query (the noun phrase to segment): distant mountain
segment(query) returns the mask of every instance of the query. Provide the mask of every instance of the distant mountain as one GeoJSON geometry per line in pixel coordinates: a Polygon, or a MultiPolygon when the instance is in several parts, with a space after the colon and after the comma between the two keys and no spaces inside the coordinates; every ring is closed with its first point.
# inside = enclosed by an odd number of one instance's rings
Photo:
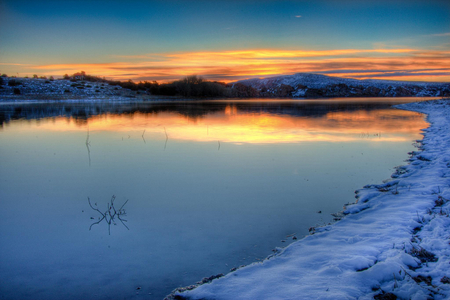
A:
{"type": "Polygon", "coordinates": [[[407,97],[411,96],[420,97],[436,96],[439,97],[450,96],[450,83],[416,82],[381,80],[362,80],[334,77],[324,75],[307,73],[298,73],[293,75],[288,75],[258,79],[253,79],[243,80],[233,83],[234,88],[242,91],[242,97],[304,97],[309,98],[332,97],[407,97]]]}

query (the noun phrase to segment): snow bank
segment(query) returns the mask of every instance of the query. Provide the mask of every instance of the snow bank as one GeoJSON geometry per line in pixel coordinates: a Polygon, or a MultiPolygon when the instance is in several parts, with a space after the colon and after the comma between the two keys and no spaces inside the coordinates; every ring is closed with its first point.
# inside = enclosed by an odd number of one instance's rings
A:
{"type": "Polygon", "coordinates": [[[390,299],[395,299],[394,295],[402,299],[450,299],[450,216],[450,103],[448,99],[400,105],[399,108],[426,113],[431,126],[424,130],[425,137],[419,144],[419,151],[411,153],[410,164],[398,168],[392,179],[382,184],[367,186],[357,192],[358,202],[344,208],[345,218],[332,225],[315,229],[314,234],[292,244],[263,261],[239,269],[188,291],[175,293],[175,298],[200,299],[390,299]]]}

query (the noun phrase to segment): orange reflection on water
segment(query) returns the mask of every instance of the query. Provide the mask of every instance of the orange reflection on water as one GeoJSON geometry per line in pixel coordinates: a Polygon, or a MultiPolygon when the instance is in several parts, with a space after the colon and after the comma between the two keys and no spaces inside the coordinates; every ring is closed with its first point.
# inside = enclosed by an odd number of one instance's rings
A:
{"type": "Polygon", "coordinates": [[[394,109],[364,110],[330,112],[317,116],[299,116],[276,114],[265,112],[248,112],[240,111],[234,104],[228,104],[224,110],[199,116],[191,117],[175,112],[122,114],[109,114],[94,116],[88,119],[84,126],[80,126],[76,119],[56,118],[51,122],[40,122],[39,127],[50,130],[67,131],[86,131],[88,126],[90,133],[98,131],[125,132],[133,138],[140,138],[145,131],[145,137],[149,139],[166,139],[166,132],[169,139],[174,140],[205,142],[216,141],[234,143],[294,143],[315,141],[338,142],[349,142],[367,139],[374,142],[383,141],[397,142],[402,141],[409,141],[420,138],[419,133],[421,129],[427,127],[422,114],[394,109]]]}

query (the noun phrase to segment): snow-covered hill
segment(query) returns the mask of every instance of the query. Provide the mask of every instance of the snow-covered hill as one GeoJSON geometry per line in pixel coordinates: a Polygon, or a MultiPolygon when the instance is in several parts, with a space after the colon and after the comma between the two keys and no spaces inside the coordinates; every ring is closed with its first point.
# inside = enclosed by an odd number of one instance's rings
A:
{"type": "Polygon", "coordinates": [[[10,99],[21,100],[22,98],[27,100],[32,99],[50,99],[54,100],[86,98],[97,99],[116,97],[135,97],[137,93],[116,85],[111,85],[105,82],[93,82],[78,80],[79,81],[61,79],[53,80],[29,78],[24,78],[2,77],[0,81],[0,100],[6,100],[10,99]]]}
{"type": "Polygon", "coordinates": [[[251,79],[239,81],[233,84],[237,88],[246,89],[252,89],[252,94],[256,94],[260,97],[304,97],[308,98],[331,97],[402,97],[415,96],[419,97],[434,96],[450,96],[450,83],[415,82],[380,80],[362,80],[334,77],[317,74],[303,73],[296,73],[298,74],[265,78],[263,79],[251,79]]]}

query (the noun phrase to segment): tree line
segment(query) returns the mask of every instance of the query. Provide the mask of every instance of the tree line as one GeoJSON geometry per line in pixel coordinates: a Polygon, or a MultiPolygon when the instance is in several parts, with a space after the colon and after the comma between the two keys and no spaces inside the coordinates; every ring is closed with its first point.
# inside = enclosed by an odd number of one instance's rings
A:
{"type": "Polygon", "coordinates": [[[62,79],[68,79],[74,81],[83,80],[93,82],[102,82],[113,86],[117,86],[134,91],[147,93],[152,95],[177,96],[200,98],[205,97],[221,97],[244,98],[253,97],[257,96],[257,91],[251,87],[238,83],[231,85],[222,82],[212,81],[208,81],[196,75],[187,76],[180,80],[161,84],[155,81],[141,81],[136,83],[131,80],[125,81],[119,81],[109,80],[101,77],[89,75],[82,71],[80,73],[76,73],[71,76],[65,74],[62,79]]]}
{"type": "Polygon", "coordinates": [[[214,81],[207,81],[200,77],[195,75],[184,77],[186,78],[168,83],[159,84],[157,81],[141,81],[136,83],[131,80],[125,81],[106,80],[95,76],[85,75],[83,80],[90,81],[99,81],[107,83],[110,85],[117,86],[135,91],[144,92],[154,95],[174,96],[195,97],[225,97],[229,96],[229,88],[225,83],[214,81]]]}
{"type": "MultiPolygon", "coordinates": [[[[113,86],[117,86],[134,91],[153,95],[174,96],[179,96],[196,98],[209,97],[220,97],[241,98],[258,97],[258,92],[253,88],[240,83],[228,84],[222,82],[212,81],[207,81],[200,77],[195,75],[184,77],[183,79],[167,83],[160,84],[155,81],[141,81],[136,83],[131,80],[125,81],[121,81],[109,80],[104,77],[95,76],[86,74],[83,70],[70,76],[67,74],[63,74],[63,79],[74,81],[84,81],[105,83],[113,86]]],[[[8,77],[5,73],[0,77],[8,77]]],[[[40,78],[36,75],[33,75],[33,78],[40,78]]],[[[39,77],[42,79],[47,79],[47,77],[39,77]]],[[[50,76],[50,80],[54,80],[54,78],[50,76]]]]}

